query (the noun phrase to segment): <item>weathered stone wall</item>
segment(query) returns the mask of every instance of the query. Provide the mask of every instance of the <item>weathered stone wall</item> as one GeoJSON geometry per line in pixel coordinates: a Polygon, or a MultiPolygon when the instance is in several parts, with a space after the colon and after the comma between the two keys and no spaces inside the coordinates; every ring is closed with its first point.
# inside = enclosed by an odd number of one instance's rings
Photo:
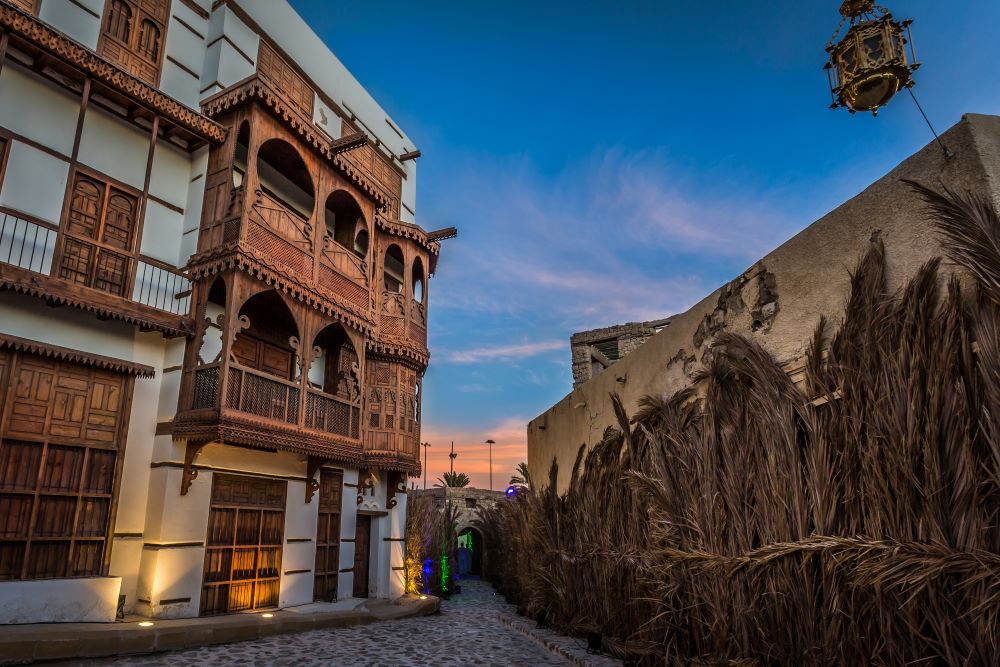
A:
{"type": "Polygon", "coordinates": [[[479,517],[478,511],[484,507],[491,507],[500,501],[506,499],[504,491],[493,491],[469,487],[461,488],[436,487],[432,489],[414,491],[415,497],[430,496],[434,498],[436,507],[442,508],[448,500],[458,509],[458,517],[456,534],[469,527],[473,527],[475,522],[479,517]]]}
{"type": "Polygon", "coordinates": [[[669,319],[645,322],[635,322],[601,328],[573,334],[570,339],[572,359],[572,369],[575,386],[590,379],[600,371],[595,372],[592,348],[595,344],[612,340],[616,341],[616,356],[606,359],[611,365],[633,352],[669,323],[669,319]]]}
{"type": "Polygon", "coordinates": [[[607,427],[617,424],[609,396],[613,392],[620,394],[628,411],[633,414],[642,395],[669,395],[691,384],[692,376],[705,360],[714,337],[723,330],[747,335],[763,345],[795,379],[800,378],[805,350],[822,315],[827,317],[831,328],[838,326],[849,292],[850,274],[875,236],[886,245],[889,289],[897,289],[927,261],[944,253],[922,203],[901,180],[910,179],[929,185],[988,192],[1000,209],[1000,116],[967,115],[942,137],[955,156],[946,160],[936,142],[928,145],[864,191],[808,227],[689,310],[672,318],[666,327],[604,373],[580,383],[566,397],[528,424],[528,464],[533,479],[546,479],[553,459],[559,461],[559,488],[564,489],[580,444],[594,445],[607,427]]]}

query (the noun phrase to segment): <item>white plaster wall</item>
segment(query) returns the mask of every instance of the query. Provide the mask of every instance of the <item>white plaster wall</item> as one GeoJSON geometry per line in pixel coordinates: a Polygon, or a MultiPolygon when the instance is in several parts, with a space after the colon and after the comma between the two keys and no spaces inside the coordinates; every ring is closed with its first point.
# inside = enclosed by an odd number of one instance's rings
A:
{"type": "MultiPolygon", "coordinates": [[[[304,481],[288,481],[286,506],[279,600],[279,607],[293,606],[313,602],[313,589],[319,497],[316,493],[307,505],[304,498],[306,485],[304,481]],[[286,573],[296,570],[307,570],[307,572],[286,573]],[[308,541],[289,542],[290,540],[304,540],[308,541]]],[[[305,477],[306,463],[301,462],[301,474],[305,477]]]]}
{"type": "Polygon", "coordinates": [[[404,594],[405,590],[405,570],[396,568],[405,568],[405,543],[397,538],[405,538],[406,515],[408,498],[406,493],[395,495],[397,502],[396,508],[391,509],[388,519],[390,537],[395,539],[388,543],[389,550],[388,565],[388,585],[386,593],[389,598],[394,599],[404,594]]]}
{"type": "Polygon", "coordinates": [[[78,4],[67,0],[44,0],[41,5],[39,13],[40,18],[91,50],[97,49],[101,20],[103,14],[104,4],[103,0],[78,0],[78,4]]]}
{"type": "Polygon", "coordinates": [[[80,105],[80,100],[42,79],[27,73],[20,67],[8,60],[0,73],[0,125],[41,144],[68,157],[72,152],[80,105]]]}
{"type": "Polygon", "coordinates": [[[158,141],[154,151],[150,179],[149,193],[181,209],[186,206],[188,198],[188,188],[192,166],[192,160],[186,153],[162,141],[158,141]]]}
{"type": "Polygon", "coordinates": [[[157,415],[158,421],[163,422],[172,420],[176,413],[178,405],[180,386],[183,373],[180,367],[183,363],[185,348],[185,338],[164,339],[164,370],[161,375],[159,401],[157,415]],[[167,372],[167,368],[174,369],[167,372]]]}
{"type": "Polygon", "coordinates": [[[0,204],[25,212],[54,224],[59,224],[68,176],[69,167],[68,163],[16,140],[11,144],[7,167],[0,192],[0,204]]]}
{"type": "Polygon", "coordinates": [[[183,266],[197,248],[197,243],[200,226],[200,220],[203,208],[205,176],[207,170],[208,156],[208,148],[203,148],[191,156],[189,178],[187,188],[187,202],[185,206],[183,233],[179,260],[183,266]]]}
{"type": "Polygon", "coordinates": [[[116,577],[96,577],[92,578],[60,579],[8,582],[0,582],[0,624],[88,622],[114,623],[121,580],[116,577]]]}
{"type": "Polygon", "coordinates": [[[341,118],[326,104],[322,100],[318,95],[314,95],[314,101],[313,122],[329,137],[334,140],[342,137],[342,129],[341,118]]]}
{"type": "Polygon", "coordinates": [[[134,326],[114,320],[99,321],[90,313],[69,307],[48,308],[36,298],[10,292],[0,292],[0,332],[46,343],[130,361],[135,361],[134,326]]]}
{"type": "Polygon", "coordinates": [[[259,36],[255,33],[225,5],[221,5],[211,15],[206,38],[207,48],[201,82],[201,99],[214,94],[223,88],[247,77],[254,73],[259,44],[259,36]]]}
{"type": "MultiPolygon", "coordinates": [[[[154,367],[157,375],[153,378],[135,378],[132,403],[121,478],[119,501],[113,525],[113,534],[142,534],[144,529],[152,453],[154,447],[158,398],[161,388],[162,370],[164,359],[164,337],[156,332],[143,333],[134,328],[133,360],[154,367]]],[[[130,605],[135,601],[141,554],[141,540],[115,538],[112,545],[111,575],[122,577],[122,591],[126,596],[126,603],[130,605]]]]}
{"type": "MultiPolygon", "coordinates": [[[[352,568],[354,564],[355,552],[354,542],[344,542],[345,539],[354,540],[356,531],[357,503],[357,488],[346,486],[348,484],[357,484],[358,478],[358,470],[354,468],[346,468],[344,472],[343,481],[345,485],[343,491],[341,514],[341,527],[340,570],[352,568]]],[[[353,589],[353,572],[340,572],[338,580],[338,597],[345,599],[351,597],[353,589]]]]}
{"type": "MultiPolygon", "coordinates": [[[[138,604],[136,611],[145,615],[164,618],[196,616],[199,608],[202,573],[204,565],[206,531],[210,505],[212,472],[204,471],[195,479],[186,495],[180,496],[181,468],[160,466],[150,470],[144,540],[136,597],[148,602],[138,604]],[[190,598],[190,602],[167,605],[159,604],[160,600],[190,598]],[[173,547],[169,545],[194,542],[194,546],[173,547]]],[[[158,453],[167,443],[160,442],[156,449],[158,453]]],[[[157,441],[170,440],[169,436],[160,436],[157,441]]]]}
{"type": "Polygon", "coordinates": [[[160,87],[164,92],[192,108],[197,109],[200,96],[200,77],[205,61],[206,49],[205,38],[208,28],[208,22],[181,2],[173,2],[171,9],[171,18],[168,25],[164,59],[160,80],[160,87]],[[173,63],[171,58],[182,64],[183,68],[173,63]]]}
{"type": "Polygon", "coordinates": [[[416,169],[413,161],[406,163],[407,167],[407,174],[402,181],[401,197],[400,218],[403,222],[415,223],[416,197],[416,169]]]}
{"type": "Polygon", "coordinates": [[[140,246],[141,253],[175,266],[180,266],[184,263],[181,259],[184,216],[176,211],[166,207],[150,198],[147,202],[140,246]]]}
{"type": "Polygon", "coordinates": [[[111,116],[100,109],[89,106],[85,117],[79,154],[79,161],[140,190],[143,189],[145,178],[150,139],[150,134],[111,116]]]}

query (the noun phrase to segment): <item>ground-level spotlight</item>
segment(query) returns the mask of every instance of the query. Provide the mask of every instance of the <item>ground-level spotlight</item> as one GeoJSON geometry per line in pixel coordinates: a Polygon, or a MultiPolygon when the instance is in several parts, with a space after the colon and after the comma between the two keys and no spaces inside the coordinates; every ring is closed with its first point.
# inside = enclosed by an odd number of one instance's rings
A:
{"type": "Polygon", "coordinates": [[[262,613],[261,616],[263,618],[271,618],[275,615],[272,613],[268,613],[262,613]]]}
{"type": "Polygon", "coordinates": [[[151,627],[155,624],[151,621],[143,621],[138,623],[138,626],[146,628],[147,627],[151,627]]]}
{"type": "Polygon", "coordinates": [[[428,599],[426,595],[422,595],[418,597],[420,600],[424,600],[428,599]]]}

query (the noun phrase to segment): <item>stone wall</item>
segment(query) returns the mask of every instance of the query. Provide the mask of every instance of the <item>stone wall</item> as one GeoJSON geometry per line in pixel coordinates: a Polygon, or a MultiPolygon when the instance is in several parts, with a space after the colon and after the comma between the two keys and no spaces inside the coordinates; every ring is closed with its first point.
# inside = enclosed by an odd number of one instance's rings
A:
{"type": "Polygon", "coordinates": [[[507,498],[505,492],[486,490],[468,487],[459,488],[436,487],[431,489],[413,491],[416,498],[427,496],[434,497],[436,507],[443,508],[446,502],[450,500],[458,509],[457,534],[466,528],[472,527],[479,516],[478,511],[484,507],[490,507],[507,498]]]}
{"type": "Polygon", "coordinates": [[[669,324],[669,318],[646,322],[634,322],[575,333],[570,337],[574,386],[587,381],[605,369],[636,350],[660,330],[669,324]]]}
{"type": "Polygon", "coordinates": [[[756,340],[783,365],[795,380],[801,377],[805,350],[822,315],[827,317],[831,329],[838,325],[849,293],[850,274],[874,238],[886,244],[889,289],[898,289],[927,261],[944,253],[923,204],[901,180],[912,179],[936,188],[968,189],[988,193],[1000,209],[1000,116],[967,115],[942,137],[955,156],[947,160],[936,143],[929,144],[858,195],[814,223],[684,313],[678,315],[635,351],[614,363],[614,370],[578,382],[571,393],[527,425],[528,465],[533,479],[546,479],[553,460],[559,463],[558,486],[564,490],[579,446],[598,443],[605,427],[617,425],[609,394],[617,392],[631,415],[644,395],[670,395],[691,384],[693,376],[711,353],[711,341],[721,330],[742,334],[756,340]]]}

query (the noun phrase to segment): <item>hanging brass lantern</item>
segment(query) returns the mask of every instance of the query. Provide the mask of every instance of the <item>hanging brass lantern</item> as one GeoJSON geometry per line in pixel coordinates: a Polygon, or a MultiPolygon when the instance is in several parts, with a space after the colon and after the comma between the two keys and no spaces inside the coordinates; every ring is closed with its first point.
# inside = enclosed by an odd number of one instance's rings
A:
{"type": "Polygon", "coordinates": [[[910,19],[898,23],[886,9],[874,4],[874,0],[845,0],[839,9],[843,19],[827,48],[831,60],[825,66],[829,76],[832,99],[831,108],[847,107],[851,113],[871,111],[874,116],[898,91],[915,85],[911,75],[918,67],[910,33],[910,19]],[[844,37],[837,42],[843,27],[849,21],[849,27],[844,37]],[[910,44],[908,60],[906,44],[910,44]]]}

